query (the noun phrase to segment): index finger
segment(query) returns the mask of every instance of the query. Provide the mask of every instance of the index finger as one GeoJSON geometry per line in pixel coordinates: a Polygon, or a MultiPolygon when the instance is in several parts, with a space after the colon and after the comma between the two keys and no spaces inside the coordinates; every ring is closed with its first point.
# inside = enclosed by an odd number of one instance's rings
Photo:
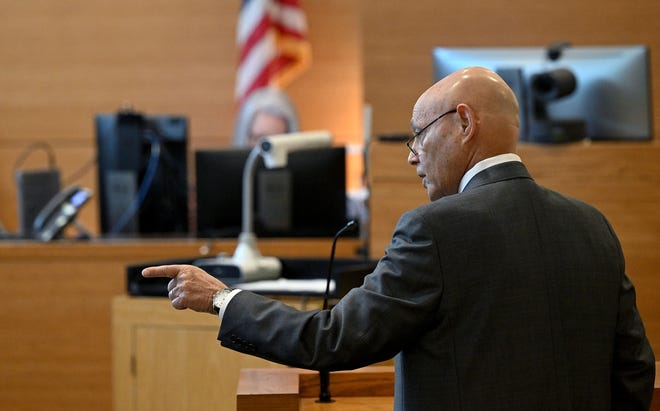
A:
{"type": "Polygon", "coordinates": [[[147,277],[145,278],[160,277],[175,278],[182,270],[184,266],[180,265],[165,265],[161,266],[156,266],[148,267],[142,270],[142,276],[147,277]]]}

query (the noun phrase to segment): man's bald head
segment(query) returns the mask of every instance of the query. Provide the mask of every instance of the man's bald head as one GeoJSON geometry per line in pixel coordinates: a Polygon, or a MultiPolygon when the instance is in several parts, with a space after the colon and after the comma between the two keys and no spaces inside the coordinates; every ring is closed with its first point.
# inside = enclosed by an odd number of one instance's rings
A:
{"type": "Polygon", "coordinates": [[[514,149],[517,141],[519,129],[519,107],[514,93],[503,79],[493,71],[479,67],[471,67],[452,73],[436,83],[425,92],[420,99],[426,101],[430,107],[438,105],[442,107],[441,111],[447,107],[456,107],[462,103],[471,107],[478,115],[481,125],[485,120],[489,126],[501,127],[505,129],[480,128],[480,133],[491,134],[497,134],[498,145],[513,146],[510,152],[514,149]]]}
{"type": "Polygon", "coordinates": [[[425,91],[415,104],[411,125],[415,134],[441,114],[455,111],[451,119],[439,121],[415,139],[414,143],[418,154],[409,156],[409,162],[417,167],[419,175],[424,177],[427,188],[431,200],[457,192],[460,181],[465,172],[481,160],[500,154],[515,152],[519,131],[519,112],[517,100],[513,92],[502,78],[492,71],[481,67],[471,67],[453,73],[439,81],[425,91]]]}

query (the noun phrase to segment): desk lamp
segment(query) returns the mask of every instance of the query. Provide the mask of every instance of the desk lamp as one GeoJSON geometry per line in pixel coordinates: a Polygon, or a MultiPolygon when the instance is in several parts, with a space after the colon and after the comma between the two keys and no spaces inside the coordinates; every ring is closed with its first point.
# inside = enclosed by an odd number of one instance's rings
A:
{"type": "Polygon", "coordinates": [[[242,282],[272,279],[279,278],[281,271],[281,263],[279,258],[264,256],[260,253],[256,244],[256,236],[253,230],[253,190],[254,178],[258,157],[262,155],[266,168],[286,167],[289,152],[298,150],[330,146],[332,142],[332,135],[327,131],[312,131],[273,135],[262,138],[258,145],[252,149],[245,163],[242,182],[242,229],[238,239],[238,244],[232,257],[221,257],[221,264],[233,266],[238,269],[242,282]]]}

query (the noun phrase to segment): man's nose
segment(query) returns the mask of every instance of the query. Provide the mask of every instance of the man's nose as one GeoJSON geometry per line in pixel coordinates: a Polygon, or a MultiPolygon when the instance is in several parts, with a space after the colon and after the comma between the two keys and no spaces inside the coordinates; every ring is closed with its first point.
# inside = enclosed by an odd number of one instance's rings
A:
{"type": "Polygon", "coordinates": [[[414,165],[418,163],[419,162],[418,155],[412,152],[409,152],[408,157],[408,162],[410,165],[414,165]]]}

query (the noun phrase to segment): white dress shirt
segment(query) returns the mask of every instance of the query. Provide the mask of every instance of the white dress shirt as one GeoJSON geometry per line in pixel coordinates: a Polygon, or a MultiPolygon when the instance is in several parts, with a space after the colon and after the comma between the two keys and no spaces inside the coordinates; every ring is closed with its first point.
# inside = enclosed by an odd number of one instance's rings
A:
{"type": "Polygon", "coordinates": [[[471,179],[478,173],[488,168],[505,162],[509,162],[514,161],[521,162],[521,158],[517,154],[511,153],[507,153],[505,154],[497,155],[483,160],[474,165],[471,169],[467,171],[460,181],[459,188],[458,192],[461,193],[465,188],[471,179]]]}

